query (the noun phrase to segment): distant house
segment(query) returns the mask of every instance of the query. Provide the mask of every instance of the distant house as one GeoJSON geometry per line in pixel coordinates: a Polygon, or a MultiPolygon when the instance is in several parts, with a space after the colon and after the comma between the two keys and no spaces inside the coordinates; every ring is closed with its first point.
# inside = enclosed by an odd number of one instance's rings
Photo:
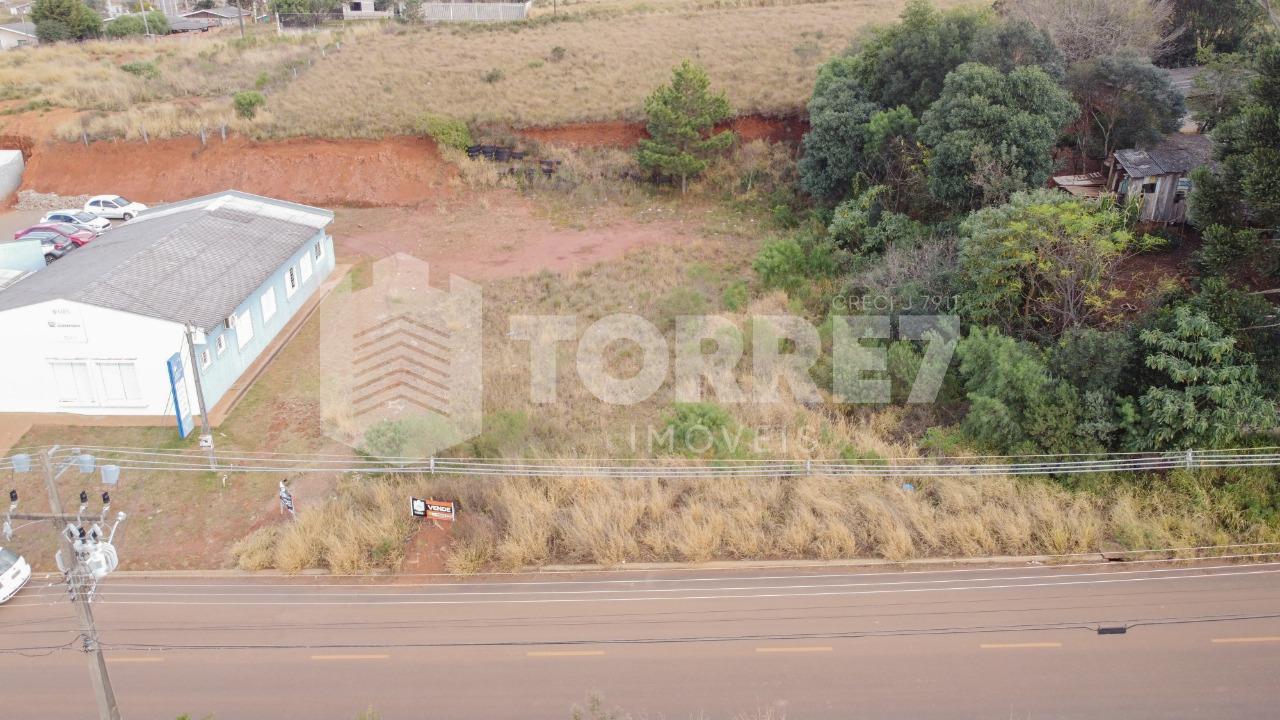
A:
{"type": "Polygon", "coordinates": [[[33,46],[39,44],[34,23],[26,22],[0,24],[0,50],[8,50],[25,46],[33,46]]]}
{"type": "Polygon", "coordinates": [[[179,14],[183,18],[209,21],[219,26],[238,23],[240,17],[244,17],[246,22],[252,22],[252,15],[250,11],[230,6],[222,6],[205,9],[201,9],[179,14]]]}
{"type": "Polygon", "coordinates": [[[1105,162],[1108,173],[1105,188],[1122,200],[1135,199],[1141,204],[1140,218],[1146,222],[1181,223],[1186,222],[1187,198],[1192,189],[1189,175],[1194,169],[1211,164],[1213,156],[1213,144],[1209,137],[1198,134],[1175,133],[1166,137],[1149,149],[1119,149],[1105,162]]]}
{"type": "Polygon", "coordinates": [[[9,15],[16,16],[24,16],[30,13],[33,2],[9,2],[4,4],[7,10],[9,15]]]}
{"type": "Polygon", "coordinates": [[[205,19],[181,17],[182,16],[167,16],[170,33],[206,32],[212,27],[219,25],[213,21],[205,19]]]}
{"type": "Polygon", "coordinates": [[[129,416],[145,424],[173,421],[175,404],[188,410],[196,406],[193,377],[198,374],[208,407],[236,397],[238,382],[270,357],[281,337],[288,337],[292,319],[305,317],[334,266],[333,243],[326,231],[334,216],[330,211],[235,191],[224,192],[153,208],[63,258],[0,289],[0,334],[7,348],[0,356],[0,413],[60,413],[129,416]],[[185,341],[188,323],[194,330],[195,363],[185,341]]]}

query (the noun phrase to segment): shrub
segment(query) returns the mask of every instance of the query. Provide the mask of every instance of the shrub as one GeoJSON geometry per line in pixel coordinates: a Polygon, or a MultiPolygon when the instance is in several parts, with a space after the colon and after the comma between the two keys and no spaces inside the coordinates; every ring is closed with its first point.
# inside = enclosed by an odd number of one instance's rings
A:
{"type": "Polygon", "coordinates": [[[558,62],[564,59],[568,51],[563,46],[554,46],[550,52],[550,59],[554,62],[558,62]]]}
{"type": "Polygon", "coordinates": [[[132,75],[148,79],[154,79],[159,77],[159,70],[153,62],[139,61],[133,61],[120,66],[121,70],[132,75]]]}
{"type": "Polygon", "coordinates": [[[504,72],[501,69],[493,68],[484,73],[481,78],[486,83],[491,84],[495,84],[503,80],[505,76],[504,72]]]}
{"type": "Polygon", "coordinates": [[[835,276],[840,270],[839,250],[828,240],[785,238],[766,243],[753,262],[753,269],[767,288],[783,290],[794,296],[823,280],[835,276]]]}
{"type": "Polygon", "coordinates": [[[666,419],[665,430],[671,432],[672,448],[678,454],[692,455],[710,455],[716,457],[730,457],[745,454],[751,442],[744,429],[738,426],[727,411],[712,403],[677,403],[672,414],[666,419]]]}
{"type": "Polygon", "coordinates": [[[732,312],[737,312],[741,310],[746,306],[748,299],[748,291],[746,282],[741,280],[736,280],[727,286],[724,290],[722,296],[722,303],[725,308],[732,312]]]}
{"type": "Polygon", "coordinates": [[[1203,237],[1203,245],[1196,257],[1197,264],[1208,273],[1222,274],[1236,266],[1239,262],[1258,252],[1262,246],[1259,234],[1255,230],[1229,228],[1215,223],[1204,230],[1203,237]]]}
{"type": "Polygon", "coordinates": [[[427,114],[420,117],[415,124],[416,131],[431,138],[441,147],[447,147],[463,150],[474,144],[471,133],[466,123],[460,120],[432,114],[427,114]]]}
{"type": "Polygon", "coordinates": [[[523,412],[501,411],[486,417],[483,423],[483,431],[470,442],[473,453],[477,458],[499,458],[519,456],[529,432],[529,420],[523,412]]]}
{"type": "Polygon", "coordinates": [[[259,91],[238,91],[233,96],[233,104],[237,115],[242,118],[249,119],[255,118],[258,108],[265,104],[265,97],[259,91]]]}

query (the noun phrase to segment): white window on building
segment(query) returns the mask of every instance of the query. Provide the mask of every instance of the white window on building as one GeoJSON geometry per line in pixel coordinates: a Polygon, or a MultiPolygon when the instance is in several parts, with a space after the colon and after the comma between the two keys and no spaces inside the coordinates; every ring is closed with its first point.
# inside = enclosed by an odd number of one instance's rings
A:
{"type": "Polygon", "coordinates": [[[50,363],[54,374],[58,399],[59,403],[76,404],[91,404],[96,401],[93,390],[89,366],[87,362],[70,362],[56,361],[50,363]]]}
{"type": "Polygon", "coordinates": [[[305,254],[300,259],[301,275],[301,279],[304,283],[312,276],[312,264],[310,255],[305,254]]]}
{"type": "Polygon", "coordinates": [[[296,292],[298,288],[298,281],[296,271],[294,267],[290,266],[287,271],[286,276],[286,293],[287,297],[292,297],[296,292]]]}
{"type": "Polygon", "coordinates": [[[262,295],[260,300],[264,324],[270,321],[276,312],[277,307],[274,287],[266,289],[268,290],[262,295]]]}
{"type": "Polygon", "coordinates": [[[218,335],[215,340],[215,348],[218,355],[221,356],[226,349],[227,345],[226,340],[226,333],[224,332],[218,335]]]}
{"type": "Polygon", "coordinates": [[[253,339],[254,335],[252,316],[250,310],[246,310],[236,317],[235,328],[238,340],[238,346],[241,350],[253,339]]]}
{"type": "Polygon", "coordinates": [[[323,242],[316,242],[313,247],[313,254],[316,261],[322,260],[324,257],[324,246],[323,242]]]}
{"type": "Polygon", "coordinates": [[[201,368],[206,369],[212,364],[212,356],[207,348],[200,351],[199,356],[201,368]]]}
{"type": "Polygon", "coordinates": [[[131,362],[99,362],[98,367],[102,381],[103,393],[103,404],[135,403],[142,399],[138,383],[135,364],[131,362]]]}

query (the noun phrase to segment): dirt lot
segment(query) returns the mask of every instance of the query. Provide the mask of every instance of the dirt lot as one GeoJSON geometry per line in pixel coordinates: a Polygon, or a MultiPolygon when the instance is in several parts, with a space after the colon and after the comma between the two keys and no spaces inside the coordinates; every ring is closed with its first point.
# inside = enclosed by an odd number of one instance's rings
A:
{"type": "MultiPolygon", "coordinates": [[[[695,231],[678,218],[647,219],[615,210],[593,213],[587,221],[567,227],[550,219],[534,200],[501,189],[407,209],[379,208],[351,208],[339,210],[332,232],[343,262],[356,262],[404,252],[428,261],[433,269],[480,281],[536,274],[543,271],[571,274],[597,263],[615,260],[635,249],[667,243],[677,243],[695,231]]],[[[432,282],[440,282],[441,275],[436,275],[432,282]]]]}
{"type": "Polygon", "coordinates": [[[447,195],[454,168],[441,158],[432,141],[414,138],[333,141],[312,139],[257,142],[233,137],[224,142],[213,134],[204,149],[196,137],[146,143],[98,142],[86,146],[73,143],[43,143],[36,146],[25,173],[22,189],[68,195],[114,192],[148,203],[176,200],[231,188],[321,206],[413,205],[447,195]]]}

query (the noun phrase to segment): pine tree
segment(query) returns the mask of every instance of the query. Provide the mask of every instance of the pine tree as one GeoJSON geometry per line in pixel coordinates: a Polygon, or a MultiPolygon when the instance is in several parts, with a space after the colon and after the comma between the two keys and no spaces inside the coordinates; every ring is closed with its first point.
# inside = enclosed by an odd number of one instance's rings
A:
{"type": "Polygon", "coordinates": [[[637,155],[638,164],[651,172],[680,177],[682,193],[687,190],[687,180],[704,172],[709,157],[728,148],[735,138],[732,131],[713,132],[715,125],[729,117],[731,112],[728,101],[723,94],[714,94],[709,91],[709,79],[703,69],[686,60],[674,70],[671,83],[659,87],[645,101],[649,139],[641,140],[637,155]]]}

